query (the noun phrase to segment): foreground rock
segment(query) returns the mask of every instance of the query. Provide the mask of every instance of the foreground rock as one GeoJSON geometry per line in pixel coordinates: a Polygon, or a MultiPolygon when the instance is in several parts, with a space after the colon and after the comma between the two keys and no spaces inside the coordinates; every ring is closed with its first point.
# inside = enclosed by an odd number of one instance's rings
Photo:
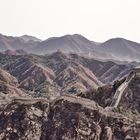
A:
{"type": "Polygon", "coordinates": [[[46,116],[48,104],[46,102],[44,105],[43,101],[41,104],[41,101],[31,102],[29,100],[21,101],[14,100],[13,102],[9,100],[10,103],[5,104],[6,102],[6,100],[4,104],[5,105],[1,105],[0,110],[0,139],[13,140],[17,140],[21,139],[28,140],[38,140],[41,138],[42,132],[42,126],[44,119],[47,115],[46,116]],[[23,103],[24,101],[24,105],[23,103]]]}
{"type": "Polygon", "coordinates": [[[93,140],[122,140],[131,138],[136,140],[140,139],[140,125],[138,122],[131,120],[123,115],[111,112],[107,112],[101,107],[93,101],[87,99],[81,98],[74,96],[62,96],[50,103],[46,100],[42,98],[42,99],[29,99],[20,98],[14,99],[3,106],[2,104],[0,107],[0,139],[5,139],[16,140],[20,139],[29,140],[60,140],[73,140],[71,139],[80,140],[86,140],[84,139],[93,140]]]}

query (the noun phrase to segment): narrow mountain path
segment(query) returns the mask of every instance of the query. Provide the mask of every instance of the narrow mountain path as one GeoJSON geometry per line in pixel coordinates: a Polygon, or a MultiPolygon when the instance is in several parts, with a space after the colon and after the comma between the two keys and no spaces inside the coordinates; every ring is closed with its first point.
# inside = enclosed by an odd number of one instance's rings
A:
{"type": "MultiPolygon", "coordinates": [[[[56,102],[60,100],[69,101],[73,103],[78,103],[84,106],[91,108],[95,108],[95,107],[97,108],[98,106],[95,101],[88,99],[80,97],[73,95],[64,95],[60,96],[55,99],[51,101],[47,100],[49,99],[43,98],[33,98],[29,97],[31,98],[24,97],[26,98],[22,97],[14,97],[12,98],[12,102],[16,102],[22,104],[26,104],[26,105],[30,104],[34,104],[38,102],[42,102],[43,104],[43,102],[49,104],[51,104],[53,106],[56,102]]],[[[101,107],[99,107],[99,109],[104,109],[101,107]]]]}
{"type": "Polygon", "coordinates": [[[133,72],[131,72],[126,79],[118,88],[115,93],[114,98],[113,96],[113,100],[110,106],[112,108],[117,108],[120,102],[124,92],[127,88],[132,79],[135,77],[135,73],[133,72]]]}
{"type": "Polygon", "coordinates": [[[17,103],[29,105],[30,104],[34,104],[38,102],[44,102],[49,104],[49,100],[45,98],[29,98],[25,97],[27,98],[19,97],[13,97],[12,100],[12,102],[17,102],[17,103]]]}

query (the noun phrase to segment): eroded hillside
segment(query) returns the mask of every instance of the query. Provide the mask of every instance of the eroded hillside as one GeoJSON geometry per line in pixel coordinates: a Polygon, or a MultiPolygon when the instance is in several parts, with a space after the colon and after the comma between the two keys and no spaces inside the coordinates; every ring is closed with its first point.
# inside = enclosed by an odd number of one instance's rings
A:
{"type": "Polygon", "coordinates": [[[127,75],[131,70],[133,66],[132,64],[119,64],[109,61],[105,62],[92,59],[85,58],[77,55],[75,54],[67,54],[60,51],[57,51],[56,53],[49,55],[43,56],[27,54],[23,55],[7,54],[0,54],[0,62],[2,67],[13,76],[17,79],[18,87],[23,89],[27,91],[31,91],[34,95],[40,96],[41,95],[45,96],[49,98],[54,98],[60,95],[61,94],[69,93],[71,94],[75,93],[75,94],[91,90],[92,89],[96,89],[104,84],[110,83],[123,77],[127,75]]]}

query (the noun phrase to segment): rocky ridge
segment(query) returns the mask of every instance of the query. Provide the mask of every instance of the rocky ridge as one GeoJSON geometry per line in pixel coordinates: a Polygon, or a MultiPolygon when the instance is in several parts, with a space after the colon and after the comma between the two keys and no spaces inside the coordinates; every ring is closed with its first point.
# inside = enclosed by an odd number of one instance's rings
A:
{"type": "Polygon", "coordinates": [[[6,104],[4,108],[0,107],[0,118],[1,122],[0,129],[0,135],[1,139],[22,139],[29,140],[33,139],[40,140],[44,140],[49,139],[47,140],[62,139],[66,140],[69,139],[75,139],[79,140],[86,139],[92,140],[93,139],[109,140],[116,139],[120,140],[127,139],[140,139],[140,126],[139,122],[137,122],[123,115],[118,113],[108,112],[101,107],[95,102],[90,100],[74,96],[62,96],[49,103],[47,100],[41,99],[32,99],[20,98],[14,99],[10,102],[6,104]]]}

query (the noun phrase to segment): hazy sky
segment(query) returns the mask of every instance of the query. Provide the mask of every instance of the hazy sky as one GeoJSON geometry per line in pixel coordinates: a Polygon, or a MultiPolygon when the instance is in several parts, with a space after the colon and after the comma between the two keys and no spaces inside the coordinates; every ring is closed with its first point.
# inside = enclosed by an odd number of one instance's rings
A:
{"type": "Polygon", "coordinates": [[[107,39],[115,37],[122,37],[136,41],[140,43],[140,0],[0,0],[0,32],[3,34],[17,36],[25,34],[33,35],[42,39],[47,39],[48,37],[65,35],[66,34],[72,34],[76,33],[81,34],[90,39],[98,42],[107,40],[107,39]]]}

